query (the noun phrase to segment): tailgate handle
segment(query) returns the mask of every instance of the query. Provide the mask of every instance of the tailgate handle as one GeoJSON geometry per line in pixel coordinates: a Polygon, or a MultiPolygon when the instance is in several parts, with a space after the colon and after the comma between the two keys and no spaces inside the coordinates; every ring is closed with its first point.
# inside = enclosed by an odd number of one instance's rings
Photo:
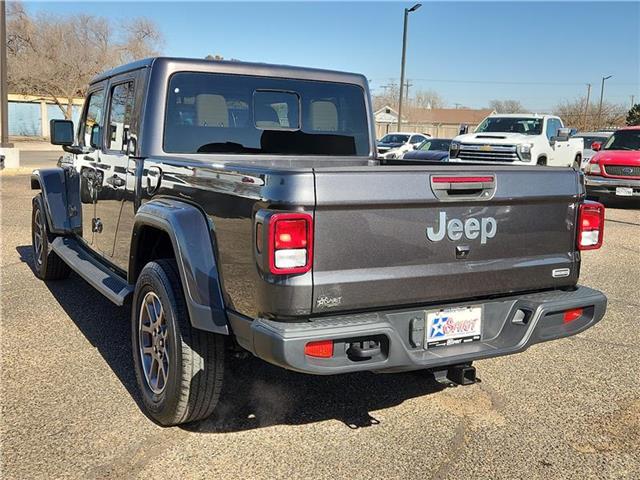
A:
{"type": "Polygon", "coordinates": [[[464,198],[473,198],[486,199],[490,198],[495,190],[495,176],[431,176],[431,187],[436,197],[442,200],[464,198]]]}

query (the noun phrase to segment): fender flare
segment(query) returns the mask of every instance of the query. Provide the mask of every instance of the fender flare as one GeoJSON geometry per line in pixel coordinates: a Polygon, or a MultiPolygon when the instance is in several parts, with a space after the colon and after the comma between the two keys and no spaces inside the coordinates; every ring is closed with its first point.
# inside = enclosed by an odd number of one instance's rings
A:
{"type": "Polygon", "coordinates": [[[136,262],[135,253],[137,251],[141,228],[148,226],[161,230],[168,235],[172,243],[184,292],[191,323],[194,328],[225,335],[229,334],[228,320],[225,309],[218,267],[214,248],[215,242],[209,222],[203,212],[191,204],[179,200],[162,198],[148,201],[139,208],[135,217],[131,246],[132,254],[129,261],[129,283],[135,283],[134,275],[136,262]]]}
{"type": "Polygon", "coordinates": [[[49,229],[53,234],[62,235],[73,233],[72,225],[68,213],[68,208],[65,171],[60,167],[53,168],[39,169],[33,171],[31,175],[31,189],[34,190],[40,189],[43,196],[43,201],[49,229]]]}

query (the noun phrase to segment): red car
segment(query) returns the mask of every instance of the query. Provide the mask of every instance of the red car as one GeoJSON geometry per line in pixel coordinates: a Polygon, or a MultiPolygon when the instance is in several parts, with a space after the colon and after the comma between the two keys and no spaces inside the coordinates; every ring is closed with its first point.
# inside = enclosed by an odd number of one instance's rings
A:
{"type": "Polygon", "coordinates": [[[640,126],[628,127],[617,130],[603,145],[598,142],[594,142],[591,147],[596,152],[585,169],[587,193],[589,197],[597,198],[602,197],[640,197],[640,126]]]}

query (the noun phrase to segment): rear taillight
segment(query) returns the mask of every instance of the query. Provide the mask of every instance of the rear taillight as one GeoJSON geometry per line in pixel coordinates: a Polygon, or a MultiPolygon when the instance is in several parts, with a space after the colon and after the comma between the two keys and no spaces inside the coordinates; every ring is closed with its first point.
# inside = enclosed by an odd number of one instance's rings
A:
{"type": "Polygon", "coordinates": [[[311,269],[312,261],[313,227],[313,220],[311,215],[304,213],[279,213],[271,216],[269,220],[269,236],[268,240],[269,250],[269,263],[271,274],[294,274],[305,273],[311,269]]]}
{"type": "Polygon", "coordinates": [[[597,202],[586,202],[579,205],[577,241],[577,246],[579,250],[586,250],[597,249],[601,247],[603,239],[603,235],[605,215],[605,206],[597,202]]]}

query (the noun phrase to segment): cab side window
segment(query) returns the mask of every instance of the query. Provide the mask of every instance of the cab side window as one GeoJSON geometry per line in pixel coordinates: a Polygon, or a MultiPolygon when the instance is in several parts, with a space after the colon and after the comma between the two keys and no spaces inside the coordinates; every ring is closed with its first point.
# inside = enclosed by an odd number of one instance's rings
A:
{"type": "Polygon", "coordinates": [[[552,137],[557,136],[557,132],[560,127],[560,122],[556,119],[551,118],[547,120],[546,136],[547,136],[550,141],[552,137]]]}
{"type": "Polygon", "coordinates": [[[100,147],[100,142],[103,123],[103,116],[104,94],[103,89],[90,94],[87,100],[87,107],[84,119],[81,124],[81,130],[79,136],[83,146],[92,146],[96,148],[100,147]]]}
{"type": "Polygon", "coordinates": [[[108,128],[106,140],[106,149],[114,151],[124,151],[128,139],[132,120],[134,105],[134,81],[130,81],[112,87],[111,93],[108,128]]]}

